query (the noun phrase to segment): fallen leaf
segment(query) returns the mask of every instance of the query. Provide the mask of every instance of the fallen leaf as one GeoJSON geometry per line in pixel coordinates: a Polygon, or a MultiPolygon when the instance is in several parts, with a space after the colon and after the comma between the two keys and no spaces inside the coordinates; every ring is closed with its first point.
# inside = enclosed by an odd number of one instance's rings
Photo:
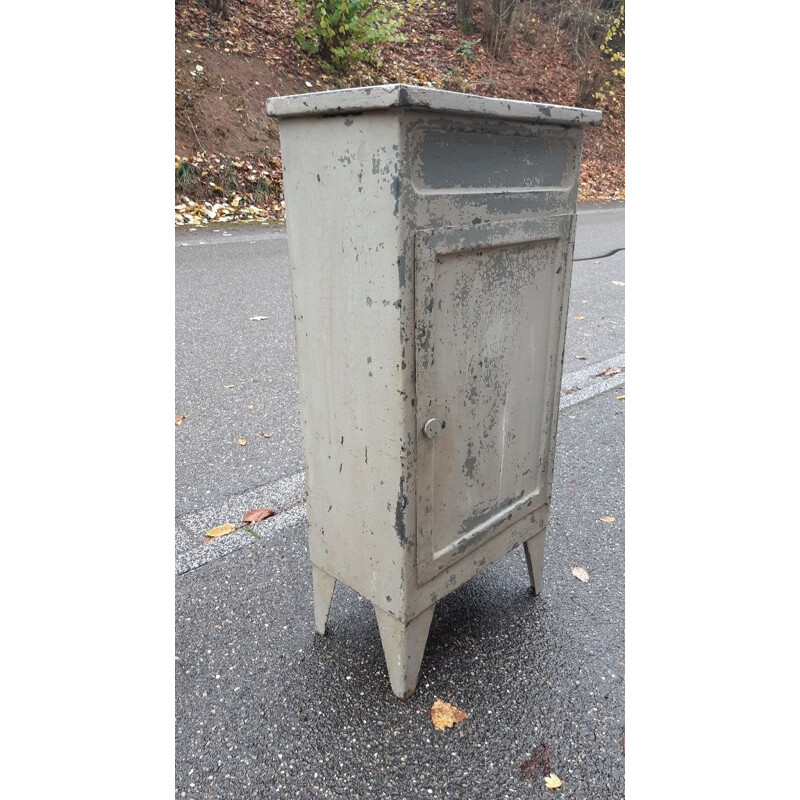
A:
{"type": "Polygon", "coordinates": [[[248,405],[248,409],[253,410],[255,407],[256,406],[252,403],[248,405]]]}
{"type": "Polygon", "coordinates": [[[580,566],[576,566],[572,568],[572,574],[582,582],[589,582],[589,573],[584,567],[580,566]]]}
{"type": "Polygon", "coordinates": [[[227,535],[233,532],[236,526],[231,523],[227,523],[213,528],[206,532],[205,536],[208,538],[219,538],[227,535]]]}
{"type": "Polygon", "coordinates": [[[314,85],[309,81],[305,81],[305,85],[308,87],[312,87],[314,85]]]}
{"type": "Polygon", "coordinates": [[[548,745],[545,743],[540,743],[533,751],[529,760],[522,763],[520,767],[522,777],[535,780],[546,775],[551,772],[550,763],[550,754],[548,745]]]}
{"type": "Polygon", "coordinates": [[[175,426],[180,426],[183,420],[187,418],[187,414],[179,414],[175,419],[175,426]]]}
{"type": "Polygon", "coordinates": [[[268,508],[252,509],[246,513],[243,518],[243,522],[253,523],[257,523],[275,514],[274,509],[268,508]]]}
{"type": "Polygon", "coordinates": [[[261,537],[255,530],[248,526],[247,526],[243,529],[252,535],[256,538],[260,540],[262,538],[261,537]]]}
{"type": "Polygon", "coordinates": [[[584,320],[585,318],[586,317],[582,316],[578,315],[580,316],[576,316],[573,318],[577,321],[584,320]]]}
{"type": "Polygon", "coordinates": [[[271,434],[270,433],[266,433],[262,431],[258,433],[260,434],[259,435],[264,438],[270,438],[271,436],[271,434]]]}
{"type": "Polygon", "coordinates": [[[433,724],[437,730],[443,730],[461,722],[467,719],[468,715],[453,705],[437,699],[432,706],[430,714],[433,724]]]}
{"type": "Polygon", "coordinates": [[[554,773],[550,773],[550,775],[544,778],[545,784],[548,789],[556,789],[562,786],[564,784],[559,777],[554,773]]]}
{"type": "Polygon", "coordinates": [[[235,384],[227,384],[229,385],[224,385],[223,389],[224,388],[226,389],[235,388],[235,384]]]}
{"type": "Polygon", "coordinates": [[[585,356],[576,356],[576,359],[581,360],[585,360],[588,358],[585,356]]]}
{"type": "Polygon", "coordinates": [[[598,519],[601,521],[607,523],[611,523],[615,521],[615,517],[611,516],[604,516],[598,519]]]}
{"type": "Polygon", "coordinates": [[[237,438],[235,442],[241,446],[245,446],[247,443],[246,439],[242,438],[237,438]]]}
{"type": "Polygon", "coordinates": [[[597,374],[593,377],[607,377],[622,373],[622,368],[612,368],[610,367],[597,374]]]}
{"type": "Polygon", "coordinates": [[[619,396],[615,399],[623,401],[625,400],[625,395],[621,395],[619,396]]]}
{"type": "Polygon", "coordinates": [[[253,316],[249,318],[249,321],[262,321],[268,319],[268,317],[266,316],[253,316]]]}

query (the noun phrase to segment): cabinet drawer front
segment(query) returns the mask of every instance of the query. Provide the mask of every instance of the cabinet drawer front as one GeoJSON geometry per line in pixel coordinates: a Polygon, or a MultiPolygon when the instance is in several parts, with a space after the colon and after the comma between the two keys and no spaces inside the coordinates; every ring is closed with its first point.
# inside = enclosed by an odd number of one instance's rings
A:
{"type": "Polygon", "coordinates": [[[433,577],[491,537],[498,535],[545,503],[557,396],[559,367],[562,354],[562,306],[571,254],[574,216],[568,215],[474,225],[468,228],[418,231],[415,238],[416,281],[417,481],[417,571],[420,584],[433,577]]]}

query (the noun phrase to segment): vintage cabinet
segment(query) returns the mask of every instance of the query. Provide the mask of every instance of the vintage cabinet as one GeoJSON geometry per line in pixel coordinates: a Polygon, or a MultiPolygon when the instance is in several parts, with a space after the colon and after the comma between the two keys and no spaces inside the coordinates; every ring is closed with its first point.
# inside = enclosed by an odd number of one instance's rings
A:
{"type": "Polygon", "coordinates": [[[323,635],[336,580],[351,587],[374,604],[393,693],[402,698],[414,691],[436,601],[522,543],[535,593],[540,591],[570,279],[583,126],[600,122],[598,111],[480,97],[401,84],[271,98],[267,113],[279,118],[295,321],[316,628],[323,635]]]}

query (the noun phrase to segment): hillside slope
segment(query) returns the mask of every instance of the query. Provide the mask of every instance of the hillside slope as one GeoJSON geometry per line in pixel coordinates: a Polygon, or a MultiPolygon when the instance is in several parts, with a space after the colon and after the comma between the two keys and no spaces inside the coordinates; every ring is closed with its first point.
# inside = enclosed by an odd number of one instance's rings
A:
{"type": "Polygon", "coordinates": [[[581,176],[580,200],[624,200],[624,78],[612,76],[612,67],[595,47],[584,53],[584,65],[578,60],[575,33],[564,18],[563,1],[522,2],[508,59],[502,62],[490,56],[481,44],[482,14],[478,3],[473,32],[463,34],[456,23],[456,0],[418,0],[402,28],[407,41],[385,44],[374,64],[361,66],[347,75],[325,72],[320,58],[304,53],[295,41],[297,17],[290,0],[228,0],[228,20],[212,13],[204,0],[176,0],[175,23],[176,225],[235,219],[280,219],[283,215],[280,153],[277,124],[265,114],[265,99],[271,96],[371,84],[403,82],[477,94],[577,106],[581,97],[605,113],[602,126],[587,130],[581,176]],[[590,94],[599,89],[601,102],[590,94]]]}

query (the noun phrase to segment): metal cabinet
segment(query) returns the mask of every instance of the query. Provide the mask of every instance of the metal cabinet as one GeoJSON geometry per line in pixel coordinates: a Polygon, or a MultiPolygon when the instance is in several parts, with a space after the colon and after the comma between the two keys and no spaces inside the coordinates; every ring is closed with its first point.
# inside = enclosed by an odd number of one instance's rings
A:
{"type": "Polygon", "coordinates": [[[539,593],[550,496],[583,126],[600,122],[597,111],[479,97],[398,84],[269,99],[267,112],[279,118],[296,333],[316,629],[322,635],[337,579],[373,602],[392,688],[399,698],[413,694],[436,601],[522,543],[535,593],[539,593]]]}

